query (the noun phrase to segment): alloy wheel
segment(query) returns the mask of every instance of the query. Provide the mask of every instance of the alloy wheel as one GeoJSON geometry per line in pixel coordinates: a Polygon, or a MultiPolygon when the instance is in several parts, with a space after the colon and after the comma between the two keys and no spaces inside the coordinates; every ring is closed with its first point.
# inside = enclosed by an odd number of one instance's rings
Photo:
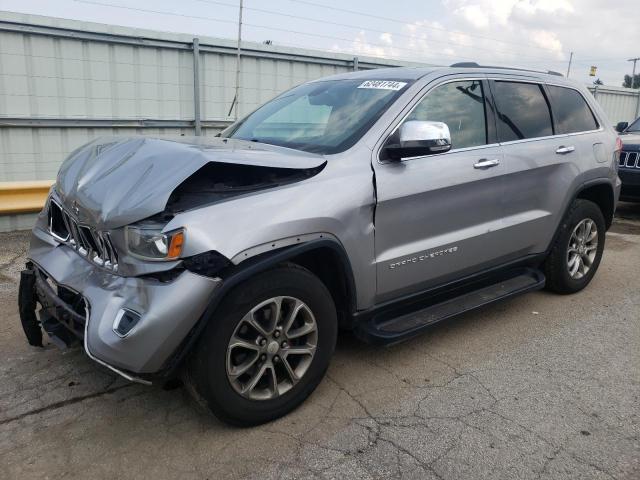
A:
{"type": "Polygon", "coordinates": [[[576,280],[582,279],[589,271],[596,257],[598,242],[598,233],[596,225],[593,220],[586,218],[579,222],[574,229],[570,237],[567,253],[567,265],[570,277],[576,280]]]}
{"type": "Polygon", "coordinates": [[[269,400],[284,394],[296,385],[309,369],[315,353],[318,337],[317,324],[311,309],[302,301],[294,297],[280,296],[271,298],[255,306],[241,319],[229,341],[226,359],[227,378],[235,391],[244,397],[253,400],[269,400]]]}

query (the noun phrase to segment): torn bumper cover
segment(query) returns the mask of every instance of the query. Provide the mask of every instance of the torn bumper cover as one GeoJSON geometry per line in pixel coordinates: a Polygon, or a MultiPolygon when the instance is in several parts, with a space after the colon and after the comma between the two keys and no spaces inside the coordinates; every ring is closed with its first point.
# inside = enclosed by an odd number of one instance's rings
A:
{"type": "Polygon", "coordinates": [[[183,341],[203,314],[214,292],[222,282],[220,279],[201,276],[185,270],[170,281],[163,282],[153,278],[120,276],[94,265],[66,246],[48,242],[46,233],[35,230],[32,238],[28,264],[21,276],[19,297],[21,322],[29,343],[38,346],[42,345],[41,328],[45,330],[54,343],[62,347],[81,343],[89,357],[131,380],[149,383],[146,379],[163,370],[183,341]],[[137,322],[125,336],[118,332],[116,323],[122,312],[136,312],[137,322]]]}

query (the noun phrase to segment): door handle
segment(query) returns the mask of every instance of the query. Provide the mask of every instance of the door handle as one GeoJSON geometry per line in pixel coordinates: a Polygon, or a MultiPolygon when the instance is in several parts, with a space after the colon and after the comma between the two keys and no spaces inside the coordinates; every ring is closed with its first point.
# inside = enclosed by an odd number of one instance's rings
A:
{"type": "Polygon", "coordinates": [[[483,169],[490,168],[496,166],[500,164],[500,161],[497,159],[482,159],[473,165],[475,169],[483,169]]]}
{"type": "Polygon", "coordinates": [[[573,146],[561,146],[556,149],[556,154],[567,154],[572,152],[575,151],[575,147],[573,146]]]}

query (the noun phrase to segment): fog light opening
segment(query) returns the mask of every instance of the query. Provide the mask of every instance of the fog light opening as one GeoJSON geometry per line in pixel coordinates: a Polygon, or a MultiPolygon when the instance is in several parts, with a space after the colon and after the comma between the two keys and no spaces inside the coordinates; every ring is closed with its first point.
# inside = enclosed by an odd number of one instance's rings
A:
{"type": "Polygon", "coordinates": [[[124,337],[127,336],[140,320],[141,316],[140,314],[132,310],[128,309],[120,309],[118,312],[114,321],[113,328],[114,333],[120,337],[124,337]]]}

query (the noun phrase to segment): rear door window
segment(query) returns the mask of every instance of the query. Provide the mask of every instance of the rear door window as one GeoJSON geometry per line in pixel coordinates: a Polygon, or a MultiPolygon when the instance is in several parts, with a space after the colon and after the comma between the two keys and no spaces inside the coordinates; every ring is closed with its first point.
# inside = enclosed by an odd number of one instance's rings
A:
{"type": "Polygon", "coordinates": [[[592,111],[581,94],[574,89],[555,86],[546,86],[550,94],[557,134],[564,134],[595,130],[598,126],[592,111]]]}
{"type": "Polygon", "coordinates": [[[501,142],[549,136],[553,135],[553,130],[550,109],[541,85],[532,83],[495,81],[494,85],[497,107],[499,137],[501,142]]]}

